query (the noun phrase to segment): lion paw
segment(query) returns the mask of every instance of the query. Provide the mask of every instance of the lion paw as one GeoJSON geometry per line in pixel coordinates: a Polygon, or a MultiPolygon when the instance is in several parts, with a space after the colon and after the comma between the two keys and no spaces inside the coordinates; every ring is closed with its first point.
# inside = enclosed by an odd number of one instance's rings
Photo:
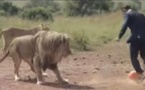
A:
{"type": "Polygon", "coordinates": [[[43,72],[43,76],[48,76],[48,74],[43,72]]]}
{"type": "Polygon", "coordinates": [[[37,81],[37,85],[43,85],[47,83],[43,81],[37,81]]]}
{"type": "Polygon", "coordinates": [[[65,80],[60,80],[59,83],[64,84],[68,84],[68,79],[63,79],[65,80]]]}
{"type": "Polygon", "coordinates": [[[15,76],[15,81],[20,81],[22,79],[19,77],[15,76]]]}

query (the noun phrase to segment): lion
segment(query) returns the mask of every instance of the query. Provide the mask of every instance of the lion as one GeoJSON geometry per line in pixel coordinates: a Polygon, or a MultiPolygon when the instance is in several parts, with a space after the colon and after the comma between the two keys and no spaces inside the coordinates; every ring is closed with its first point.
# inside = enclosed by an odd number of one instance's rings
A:
{"type": "Polygon", "coordinates": [[[52,70],[57,77],[58,81],[61,83],[66,83],[68,82],[63,79],[62,78],[59,71],[57,64],[62,58],[66,57],[71,54],[71,52],[69,44],[69,39],[68,35],[62,33],[52,32],[54,31],[48,32],[44,32],[46,31],[42,32],[41,31],[39,32],[35,35],[34,39],[36,43],[36,51],[33,61],[34,65],[34,69],[36,73],[37,79],[37,84],[43,84],[45,83],[42,76],[42,71],[41,69],[45,70],[44,71],[48,68],[52,70]]]}
{"type": "Polygon", "coordinates": [[[1,30],[0,35],[1,37],[2,35],[3,42],[3,46],[2,50],[5,52],[13,39],[20,36],[27,35],[33,35],[37,33],[38,31],[45,30],[49,31],[49,29],[48,25],[44,24],[40,24],[42,25],[39,25],[35,27],[29,29],[27,28],[18,28],[12,27],[7,29],[1,30]]]}
{"type": "MultiPolygon", "coordinates": [[[[35,71],[33,65],[33,58],[35,54],[35,50],[36,52],[35,47],[36,45],[34,44],[36,44],[34,40],[34,36],[32,35],[24,35],[26,36],[15,37],[17,38],[13,39],[4,56],[0,59],[0,63],[9,55],[11,57],[12,57],[14,64],[14,75],[15,81],[18,81],[22,79],[19,77],[19,69],[22,59],[27,63],[28,63],[28,64],[33,72],[35,73],[35,71]]],[[[46,76],[47,74],[43,72],[43,76],[44,75],[46,76]]]]}

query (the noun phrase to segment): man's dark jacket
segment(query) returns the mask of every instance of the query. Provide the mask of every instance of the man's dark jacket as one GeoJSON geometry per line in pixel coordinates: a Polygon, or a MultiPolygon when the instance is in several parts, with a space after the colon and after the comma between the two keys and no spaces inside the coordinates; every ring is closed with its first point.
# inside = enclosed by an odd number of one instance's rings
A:
{"type": "Polygon", "coordinates": [[[126,13],[124,17],[125,19],[121,30],[119,35],[119,39],[121,39],[122,35],[123,36],[127,29],[129,27],[131,31],[131,35],[127,41],[127,43],[133,42],[137,40],[137,39],[141,39],[141,40],[145,41],[145,16],[142,14],[137,12],[131,11],[130,11],[126,13]]]}

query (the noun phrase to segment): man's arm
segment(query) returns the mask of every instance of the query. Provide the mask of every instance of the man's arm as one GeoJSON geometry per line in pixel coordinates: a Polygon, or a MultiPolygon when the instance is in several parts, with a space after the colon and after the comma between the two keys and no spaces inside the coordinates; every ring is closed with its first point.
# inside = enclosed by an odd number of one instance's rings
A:
{"type": "Polygon", "coordinates": [[[125,16],[125,19],[121,30],[118,37],[118,40],[120,40],[125,33],[127,29],[128,25],[129,17],[127,13],[125,16]]]}

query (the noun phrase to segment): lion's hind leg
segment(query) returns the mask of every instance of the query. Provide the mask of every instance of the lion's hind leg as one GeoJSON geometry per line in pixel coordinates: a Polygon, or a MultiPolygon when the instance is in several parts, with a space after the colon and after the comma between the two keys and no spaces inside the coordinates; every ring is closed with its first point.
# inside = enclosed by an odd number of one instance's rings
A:
{"type": "Polygon", "coordinates": [[[15,81],[19,81],[20,80],[19,73],[19,69],[21,62],[21,58],[16,54],[12,56],[14,64],[14,75],[15,81]]]}

